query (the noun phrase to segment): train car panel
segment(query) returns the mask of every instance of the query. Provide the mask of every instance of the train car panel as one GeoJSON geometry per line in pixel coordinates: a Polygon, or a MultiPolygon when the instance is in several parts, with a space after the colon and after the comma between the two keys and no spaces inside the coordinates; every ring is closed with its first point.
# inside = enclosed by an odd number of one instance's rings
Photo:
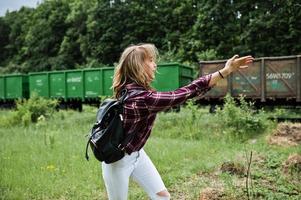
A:
{"type": "Polygon", "coordinates": [[[180,65],[180,80],[179,85],[180,83],[179,87],[184,86],[192,82],[193,80],[193,68],[182,65],[180,65]]]}
{"type": "Polygon", "coordinates": [[[5,75],[3,80],[4,90],[3,89],[4,96],[6,100],[12,100],[19,99],[28,98],[28,78],[26,75],[22,75],[16,74],[18,75],[5,75]]]}
{"type": "MultiPolygon", "coordinates": [[[[215,87],[205,94],[203,98],[207,99],[210,98],[220,99],[224,97],[227,94],[229,85],[228,84],[230,78],[231,78],[230,76],[226,79],[224,79],[218,82],[215,86],[215,87]]],[[[225,64],[225,61],[217,61],[215,62],[207,62],[201,63],[200,68],[200,75],[205,75],[210,74],[219,70],[223,68],[225,64]]]]}
{"type": "Polygon", "coordinates": [[[155,76],[155,80],[152,83],[152,87],[159,91],[171,91],[188,84],[193,80],[193,69],[189,67],[182,65],[177,64],[179,63],[169,63],[167,64],[159,64],[157,70],[157,72],[155,76]]]}
{"type": "Polygon", "coordinates": [[[111,96],[113,95],[113,91],[111,87],[112,87],[114,72],[114,67],[104,67],[106,68],[101,68],[103,77],[102,75],[103,81],[102,83],[103,87],[103,95],[106,96],[111,96]]]}
{"type": "Polygon", "coordinates": [[[241,69],[236,72],[232,74],[232,79],[230,88],[232,96],[237,97],[241,95],[245,96],[247,98],[258,98],[259,100],[261,93],[261,75],[260,70],[261,62],[258,60],[251,65],[247,68],[245,69],[241,69]]]}
{"type": "Polygon", "coordinates": [[[63,72],[50,72],[49,75],[49,85],[50,97],[53,98],[59,98],[66,99],[66,73],[62,71],[63,72]]]}
{"type": "Polygon", "coordinates": [[[300,55],[298,56],[297,57],[297,62],[296,60],[297,66],[297,70],[296,68],[297,75],[296,73],[297,89],[297,100],[295,101],[300,102],[301,102],[301,55],[300,55]]]}
{"type": "Polygon", "coordinates": [[[31,97],[34,93],[42,97],[49,98],[49,77],[47,72],[42,72],[40,73],[30,73],[29,76],[29,85],[30,95],[31,97]]]}
{"type": "Polygon", "coordinates": [[[23,75],[9,75],[5,77],[5,90],[6,94],[5,95],[6,99],[13,99],[26,98],[29,97],[25,94],[27,94],[26,90],[25,92],[27,83],[28,85],[27,77],[23,75]]]}
{"type": "Polygon", "coordinates": [[[184,86],[189,84],[193,81],[193,77],[188,78],[190,77],[182,77],[181,79],[180,77],[179,87],[184,86]]]}
{"type": "Polygon", "coordinates": [[[19,93],[22,93],[22,98],[29,98],[29,80],[28,75],[22,75],[22,86],[21,91],[23,91],[19,93]]]}
{"type": "Polygon", "coordinates": [[[157,91],[170,91],[178,88],[179,86],[179,68],[177,65],[173,64],[162,64],[157,66],[157,72],[155,75],[155,80],[153,80],[152,85],[157,91]]]}
{"type": "Polygon", "coordinates": [[[102,84],[103,79],[102,77],[102,73],[101,69],[90,69],[88,70],[84,70],[84,74],[85,86],[84,94],[85,98],[98,98],[103,93],[102,84]]]}
{"type": "Polygon", "coordinates": [[[71,71],[66,71],[66,98],[69,99],[84,99],[84,87],[83,82],[84,82],[83,78],[83,74],[82,70],[73,70],[71,71]]]}
{"type": "Polygon", "coordinates": [[[183,65],[181,65],[177,63],[175,64],[178,65],[180,68],[180,75],[183,77],[191,77],[189,78],[193,77],[193,68],[183,65]]]}
{"type": "Polygon", "coordinates": [[[289,59],[274,59],[272,60],[268,59],[264,59],[265,70],[266,74],[266,97],[269,98],[295,98],[297,94],[297,78],[301,78],[300,77],[296,77],[297,71],[296,59],[292,59],[288,58],[289,59]]]}
{"type": "Polygon", "coordinates": [[[0,100],[4,100],[5,98],[5,78],[2,76],[0,76],[0,100]]]}

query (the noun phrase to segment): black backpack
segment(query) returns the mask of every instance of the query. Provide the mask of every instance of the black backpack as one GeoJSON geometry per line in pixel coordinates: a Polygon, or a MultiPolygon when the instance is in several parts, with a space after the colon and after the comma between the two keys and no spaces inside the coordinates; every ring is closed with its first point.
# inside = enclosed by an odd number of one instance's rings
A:
{"type": "MultiPolygon", "coordinates": [[[[122,124],[123,118],[122,119],[123,107],[124,101],[128,98],[127,94],[127,90],[123,90],[119,99],[106,99],[100,106],[98,110],[96,118],[97,122],[93,125],[86,147],[86,159],[89,160],[88,149],[89,144],[96,159],[102,162],[103,161],[108,164],[115,162],[119,160],[124,157],[125,153],[124,148],[128,142],[132,140],[134,136],[134,133],[129,134],[125,137],[122,124]]],[[[134,90],[133,95],[138,94],[134,90]]]]}

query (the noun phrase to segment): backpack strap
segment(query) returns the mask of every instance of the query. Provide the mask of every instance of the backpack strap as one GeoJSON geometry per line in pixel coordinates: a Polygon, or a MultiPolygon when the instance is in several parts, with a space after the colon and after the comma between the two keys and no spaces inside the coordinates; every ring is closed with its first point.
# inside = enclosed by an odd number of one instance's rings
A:
{"type": "Polygon", "coordinates": [[[144,92],[146,91],[144,90],[135,90],[131,91],[131,93],[132,94],[128,95],[128,91],[125,87],[121,92],[121,95],[118,99],[118,101],[122,104],[129,98],[135,96],[144,92]]]}
{"type": "Polygon", "coordinates": [[[127,92],[129,91],[125,88],[121,91],[121,95],[118,99],[118,101],[122,104],[123,104],[127,96],[127,92]]]}
{"type": "MultiPolygon", "coordinates": [[[[129,142],[133,140],[137,132],[138,131],[133,131],[135,132],[128,133],[124,139],[118,146],[119,149],[123,151],[124,151],[126,146],[127,146],[129,142]]],[[[144,90],[135,90],[131,92],[131,95],[125,95],[125,96],[122,100],[122,106],[124,102],[129,98],[143,93],[144,92],[146,91],[144,90]]],[[[126,91],[125,92],[127,93],[127,90],[125,89],[126,91]]]]}

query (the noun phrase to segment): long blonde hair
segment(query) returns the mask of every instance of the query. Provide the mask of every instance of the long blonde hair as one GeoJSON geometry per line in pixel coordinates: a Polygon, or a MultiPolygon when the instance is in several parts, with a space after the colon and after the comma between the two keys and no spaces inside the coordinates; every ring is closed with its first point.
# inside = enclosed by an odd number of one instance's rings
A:
{"type": "Polygon", "coordinates": [[[154,59],[155,63],[158,55],[158,51],[156,47],[152,44],[140,44],[138,45],[132,45],[126,48],[123,52],[121,56],[118,64],[115,70],[113,80],[113,85],[112,87],[114,92],[114,96],[117,98],[120,94],[121,90],[126,84],[130,82],[134,82],[141,86],[142,86],[146,89],[151,89],[150,83],[154,78],[154,71],[150,67],[146,65],[145,60],[149,58],[154,59]]]}

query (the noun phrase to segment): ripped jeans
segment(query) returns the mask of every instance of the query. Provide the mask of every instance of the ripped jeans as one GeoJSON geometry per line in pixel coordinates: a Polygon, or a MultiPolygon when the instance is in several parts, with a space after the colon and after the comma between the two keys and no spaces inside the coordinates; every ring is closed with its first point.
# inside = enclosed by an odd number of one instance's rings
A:
{"type": "Polygon", "coordinates": [[[109,164],[102,162],[102,172],[109,200],[126,200],[128,195],[129,179],[131,177],[145,190],[149,197],[153,200],[169,200],[171,197],[160,196],[156,194],[161,191],[166,190],[166,188],[157,170],[152,162],[148,156],[142,148],[140,151],[133,152],[131,155],[126,154],[122,159],[116,162],[109,164]]]}

